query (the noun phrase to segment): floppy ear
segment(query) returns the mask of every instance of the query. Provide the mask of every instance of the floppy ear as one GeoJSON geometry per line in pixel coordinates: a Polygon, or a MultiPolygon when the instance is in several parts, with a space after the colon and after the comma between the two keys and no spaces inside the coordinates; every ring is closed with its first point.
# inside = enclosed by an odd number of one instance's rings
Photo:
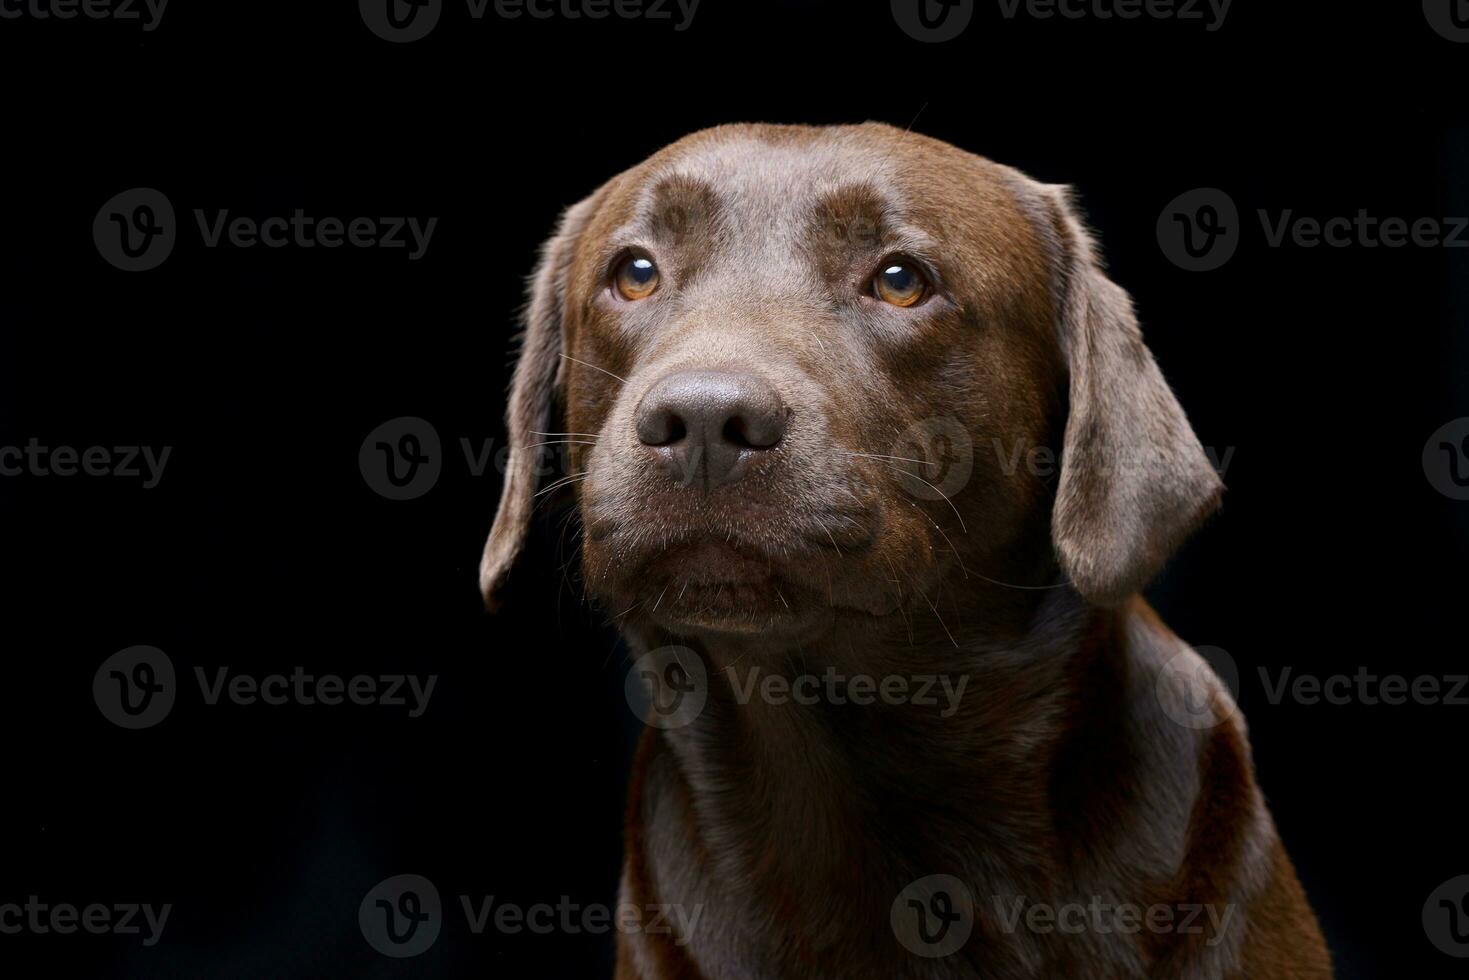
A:
{"type": "Polygon", "coordinates": [[[543,245],[539,261],[529,283],[518,362],[512,378],[506,418],[510,449],[498,510],[484,550],[479,572],[481,590],[489,607],[493,609],[528,536],[542,454],[529,446],[545,440],[534,433],[548,431],[562,378],[563,333],[566,295],[576,244],[593,211],[595,195],[564,211],[553,236],[543,245]]]}
{"type": "Polygon", "coordinates": [[[1224,486],[1142,338],[1130,297],[1101,271],[1091,238],[1072,209],[1068,189],[1055,187],[1056,232],[1060,240],[1060,339],[1069,367],[1069,414],[1064,435],[1061,470],[1053,514],[1052,535],[1062,568],[1081,595],[1098,604],[1114,605],[1144,587],[1197,525],[1217,507],[1224,486]]]}

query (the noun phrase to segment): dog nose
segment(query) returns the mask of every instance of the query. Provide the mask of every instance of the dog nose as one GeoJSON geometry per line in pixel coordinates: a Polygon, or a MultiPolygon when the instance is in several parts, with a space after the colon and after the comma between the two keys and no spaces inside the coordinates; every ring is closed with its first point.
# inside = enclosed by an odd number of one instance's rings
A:
{"type": "Polygon", "coordinates": [[[776,390],[766,381],[755,374],[708,371],[678,371],[662,378],[647,391],[636,411],[636,431],[641,444],[655,448],[667,471],[687,484],[702,476],[711,487],[740,479],[753,457],[778,445],[785,433],[787,412],[776,390]]]}

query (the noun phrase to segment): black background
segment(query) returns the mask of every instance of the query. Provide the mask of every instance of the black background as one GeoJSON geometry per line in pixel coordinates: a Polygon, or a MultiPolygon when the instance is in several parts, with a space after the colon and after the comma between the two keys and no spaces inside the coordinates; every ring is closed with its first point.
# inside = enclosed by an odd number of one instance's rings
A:
{"type": "Polygon", "coordinates": [[[618,877],[623,784],[636,725],[621,696],[625,665],[614,636],[560,574],[554,523],[541,528],[508,612],[482,612],[474,572],[498,493],[498,476],[469,472],[459,442],[505,444],[501,417],[521,281],[559,210],[677,136],[720,121],[895,122],[1077,188],[1118,281],[1136,297],[1147,338],[1207,447],[1232,449],[1226,506],[1149,591],[1164,617],[1187,641],[1224,648],[1239,665],[1260,780],[1345,977],[1461,975],[1426,939],[1419,915],[1431,890],[1469,868],[1462,816],[1464,707],[1270,704],[1257,672],[1462,674],[1469,508],[1434,491],[1419,460],[1429,434],[1469,410],[1469,249],[1268,248],[1254,212],[1417,218],[1469,214],[1469,130],[1459,109],[1469,50],[1434,34],[1416,3],[1379,4],[1380,11],[1237,0],[1217,32],[1198,22],[1007,20],[985,2],[961,39],[922,45],[897,29],[886,3],[704,0],[689,30],[645,21],[471,21],[453,0],[428,39],[394,46],[367,32],[355,5],[172,2],[155,32],[119,22],[0,20],[4,208],[0,223],[0,445],[172,446],[160,486],[116,478],[0,477],[0,601],[4,607],[0,901],[173,903],[164,938],[0,935],[0,963],[27,960],[78,975],[151,977],[610,976],[609,936],[470,934],[456,897],[611,903],[618,877]],[[403,251],[203,248],[192,209],[268,218],[302,208],[313,216],[438,216],[427,256],[410,263],[403,251]],[[385,707],[204,705],[193,669],[440,676],[424,717],[385,707]],[[434,880],[449,913],[439,942],[417,959],[390,961],[363,942],[356,906],[378,880],[409,871],[434,880]],[[125,732],[102,718],[89,691],[101,661],[135,643],[162,647],[181,673],[181,700],[158,727],[125,732]],[[1185,273],[1161,254],[1153,226],[1171,198],[1203,185],[1229,192],[1245,219],[1240,251],[1218,272],[1185,273]],[[138,185],[163,190],[180,216],[179,245],[159,269],[124,274],[98,256],[90,226],[104,200],[138,185]],[[399,415],[426,418],[444,440],[444,475],[423,498],[395,503],[366,486],[356,456],[369,431],[399,415]]]}

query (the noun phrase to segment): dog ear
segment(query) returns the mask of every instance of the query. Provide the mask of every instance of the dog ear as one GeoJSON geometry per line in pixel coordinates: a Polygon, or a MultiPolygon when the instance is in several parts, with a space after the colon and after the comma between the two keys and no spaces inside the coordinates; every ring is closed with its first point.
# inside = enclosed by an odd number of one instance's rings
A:
{"type": "Polygon", "coordinates": [[[537,266],[529,281],[518,360],[511,383],[506,418],[510,447],[499,506],[483,552],[479,575],[481,590],[489,609],[498,607],[498,597],[528,537],[542,453],[530,447],[546,438],[535,433],[550,431],[554,405],[563,381],[563,337],[567,290],[577,243],[593,212],[597,194],[564,211],[551,238],[543,245],[537,266]]]}
{"type": "Polygon", "coordinates": [[[1052,534],[1062,569],[1083,596],[1100,605],[1114,605],[1144,587],[1181,543],[1218,505],[1224,486],[1143,340],[1129,295],[1105,276],[1096,257],[1093,242],[1072,208],[1068,189],[1054,188],[1059,260],[1060,339],[1069,369],[1069,412],[1063,440],[1061,472],[1053,511],[1052,534]]]}

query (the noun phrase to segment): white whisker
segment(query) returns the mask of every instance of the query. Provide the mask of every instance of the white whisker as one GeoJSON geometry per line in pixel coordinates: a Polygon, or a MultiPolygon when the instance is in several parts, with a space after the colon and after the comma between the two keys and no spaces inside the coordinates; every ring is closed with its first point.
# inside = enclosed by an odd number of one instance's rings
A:
{"type": "Polygon", "coordinates": [[[845,452],[838,452],[837,455],[867,458],[886,460],[892,460],[905,461],[927,466],[934,465],[924,460],[878,454],[845,452]]]}
{"type": "Polygon", "coordinates": [[[590,474],[586,472],[574,474],[560,479],[533,494],[537,497],[563,486],[586,479],[590,474]]]}
{"type": "Polygon", "coordinates": [[[560,356],[566,359],[593,369],[605,374],[625,384],[627,383],[625,379],[601,367],[561,353],[560,356]]]}
{"type": "Polygon", "coordinates": [[[904,470],[889,462],[888,466],[901,474],[908,476],[921,482],[940,495],[952,509],[959,521],[962,532],[967,534],[967,528],[958,509],[949,496],[931,483],[916,474],[904,470]]]}

